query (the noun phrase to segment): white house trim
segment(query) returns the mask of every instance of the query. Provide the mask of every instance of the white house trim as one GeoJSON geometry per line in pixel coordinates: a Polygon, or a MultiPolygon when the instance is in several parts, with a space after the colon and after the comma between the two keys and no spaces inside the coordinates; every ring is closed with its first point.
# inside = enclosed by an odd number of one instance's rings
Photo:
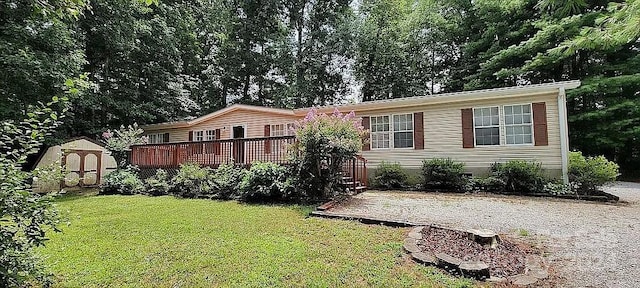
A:
{"type": "Polygon", "coordinates": [[[566,97],[565,86],[559,87],[558,100],[560,138],[561,153],[562,169],[562,176],[564,184],[569,184],[568,171],[569,160],[568,159],[569,150],[568,129],[567,111],[566,102],[566,97]]]}

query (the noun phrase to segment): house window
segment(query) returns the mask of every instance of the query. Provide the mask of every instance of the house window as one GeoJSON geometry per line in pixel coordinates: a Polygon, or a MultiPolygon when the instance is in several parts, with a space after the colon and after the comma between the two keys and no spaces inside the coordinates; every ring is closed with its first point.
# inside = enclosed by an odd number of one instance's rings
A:
{"type": "Polygon", "coordinates": [[[215,130],[206,130],[205,134],[206,136],[206,141],[211,141],[216,140],[216,137],[215,130]]]}
{"type": "Polygon", "coordinates": [[[532,113],[531,104],[526,104],[524,105],[518,105],[504,106],[504,116],[505,136],[506,144],[510,145],[527,144],[533,144],[532,113]]]}
{"type": "Polygon", "coordinates": [[[271,125],[270,131],[270,135],[271,137],[284,136],[286,135],[286,125],[284,124],[277,124],[275,125],[271,125]]]}
{"type": "Polygon", "coordinates": [[[377,116],[375,117],[370,117],[370,121],[371,123],[370,127],[371,135],[371,145],[372,149],[381,149],[390,148],[391,136],[390,121],[389,116],[377,116]]]}
{"type": "Polygon", "coordinates": [[[158,135],[156,134],[151,134],[149,135],[148,136],[148,140],[149,144],[155,144],[159,143],[157,141],[158,135]]]}
{"type": "Polygon", "coordinates": [[[157,134],[151,134],[147,135],[149,144],[158,144],[165,143],[165,133],[159,133],[157,134]]]}
{"type": "MultiPolygon", "coordinates": [[[[270,130],[270,136],[273,137],[278,137],[282,136],[293,135],[293,131],[292,130],[293,125],[294,124],[291,123],[287,124],[277,124],[271,125],[270,130]]],[[[274,153],[285,149],[284,141],[282,140],[274,140],[272,141],[271,142],[271,152],[274,153]]]]}
{"type": "Polygon", "coordinates": [[[474,116],[474,126],[475,142],[476,146],[496,145],[500,145],[500,120],[499,109],[496,105],[495,107],[474,108],[473,112],[474,116]]]}
{"type": "Polygon", "coordinates": [[[410,148],[414,146],[413,140],[413,114],[402,114],[400,115],[393,115],[393,126],[394,134],[393,132],[394,144],[394,148],[410,148]]]}
{"type": "Polygon", "coordinates": [[[200,142],[204,140],[204,131],[200,130],[202,131],[195,131],[194,133],[195,135],[194,139],[196,142],[200,142]]]}

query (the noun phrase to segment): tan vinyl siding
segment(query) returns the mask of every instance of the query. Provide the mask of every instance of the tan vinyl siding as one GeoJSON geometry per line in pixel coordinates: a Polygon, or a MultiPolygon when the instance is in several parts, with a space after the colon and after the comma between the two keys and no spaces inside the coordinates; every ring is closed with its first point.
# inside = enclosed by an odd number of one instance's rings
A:
{"type": "MultiPolygon", "coordinates": [[[[356,110],[357,116],[371,116],[400,113],[424,112],[424,150],[404,149],[388,149],[363,151],[363,155],[368,161],[368,166],[374,168],[382,161],[400,162],[404,167],[411,169],[421,168],[422,160],[434,158],[450,158],[465,162],[468,170],[475,173],[485,171],[493,163],[516,159],[540,161],[546,169],[552,170],[561,169],[561,156],[557,98],[557,93],[544,95],[494,100],[482,100],[450,104],[445,104],[408,108],[381,110],[359,114],[356,110]],[[514,146],[505,145],[505,135],[504,126],[501,126],[501,140],[502,146],[486,146],[471,148],[463,148],[462,137],[461,109],[478,107],[499,106],[502,114],[502,105],[534,103],[535,102],[546,102],[549,146],[522,145],[514,146]]],[[[501,125],[505,121],[500,117],[501,125]]]]}
{"type": "Polygon", "coordinates": [[[238,110],[196,125],[186,128],[167,129],[146,131],[146,134],[163,133],[170,133],[170,143],[181,142],[185,142],[189,141],[189,131],[208,130],[220,129],[221,133],[221,139],[228,139],[232,138],[232,126],[246,126],[245,138],[251,138],[264,137],[264,125],[279,124],[287,124],[295,121],[300,118],[294,115],[289,116],[263,112],[242,110],[238,110]]]}
{"type": "MultiPolygon", "coordinates": [[[[226,114],[187,128],[166,129],[145,131],[149,134],[156,133],[169,133],[170,143],[189,141],[189,131],[208,130],[220,129],[221,135],[220,140],[231,139],[234,126],[245,126],[245,138],[256,138],[265,137],[264,125],[285,124],[292,123],[300,118],[291,114],[290,116],[272,113],[257,111],[237,110],[230,113],[226,114]]],[[[270,153],[265,153],[264,146],[264,142],[250,142],[245,144],[245,162],[251,162],[257,159],[265,159],[276,162],[286,160],[286,149],[284,143],[276,142],[271,144],[272,148],[270,153]]],[[[221,145],[220,152],[222,153],[216,155],[213,148],[206,148],[204,143],[201,152],[191,156],[189,160],[194,161],[201,158],[206,158],[216,162],[226,162],[233,158],[234,154],[231,146],[221,145]]]]}

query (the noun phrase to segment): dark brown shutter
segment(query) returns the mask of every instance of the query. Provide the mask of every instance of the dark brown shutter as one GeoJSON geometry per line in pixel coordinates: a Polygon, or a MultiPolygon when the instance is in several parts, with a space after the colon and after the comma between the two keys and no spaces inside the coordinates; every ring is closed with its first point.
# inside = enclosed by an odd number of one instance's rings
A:
{"type": "Polygon", "coordinates": [[[370,125],[370,117],[362,117],[362,125],[367,132],[367,139],[363,139],[363,145],[362,149],[363,151],[367,151],[371,150],[371,145],[369,141],[370,125]]]}
{"type": "Polygon", "coordinates": [[[193,131],[189,131],[188,136],[188,141],[191,142],[193,141],[193,131]]]}
{"type": "MultiPolygon", "coordinates": [[[[219,142],[215,142],[214,145],[214,154],[216,155],[220,155],[221,153],[221,143],[219,142]]],[[[216,140],[220,140],[221,138],[221,129],[215,129],[215,138],[216,140]]]]}
{"type": "Polygon", "coordinates": [[[533,117],[535,144],[535,146],[548,146],[548,130],[547,125],[546,106],[545,102],[532,103],[533,117]]]}
{"type": "Polygon", "coordinates": [[[473,119],[473,112],[472,108],[468,108],[464,109],[461,109],[462,127],[463,148],[474,148],[474,142],[473,119]]]}
{"type": "MultiPolygon", "coordinates": [[[[265,154],[270,154],[271,152],[271,144],[270,140],[266,140],[264,143],[264,148],[265,154]]],[[[264,128],[264,136],[266,137],[270,137],[270,125],[265,125],[264,128]]]]}
{"type": "Polygon", "coordinates": [[[164,133],[163,138],[163,142],[165,143],[169,143],[170,139],[169,141],[169,133],[164,133]]]}
{"type": "Polygon", "coordinates": [[[414,149],[419,150],[424,149],[424,125],[423,112],[417,112],[415,113],[414,114],[413,120],[414,128],[414,149]]]}

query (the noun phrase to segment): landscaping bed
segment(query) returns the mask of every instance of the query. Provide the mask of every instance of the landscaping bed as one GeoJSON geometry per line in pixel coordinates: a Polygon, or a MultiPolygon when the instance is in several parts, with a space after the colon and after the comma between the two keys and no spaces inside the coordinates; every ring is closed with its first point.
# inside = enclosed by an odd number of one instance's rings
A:
{"type": "Polygon", "coordinates": [[[526,260],[527,255],[534,252],[528,245],[516,243],[503,239],[493,248],[479,243],[472,240],[468,237],[469,233],[462,231],[445,229],[437,227],[429,226],[420,231],[422,237],[418,242],[418,247],[422,250],[435,255],[441,252],[460,259],[464,261],[480,261],[489,265],[490,272],[491,276],[500,277],[506,277],[524,273],[525,272],[526,260]]]}

